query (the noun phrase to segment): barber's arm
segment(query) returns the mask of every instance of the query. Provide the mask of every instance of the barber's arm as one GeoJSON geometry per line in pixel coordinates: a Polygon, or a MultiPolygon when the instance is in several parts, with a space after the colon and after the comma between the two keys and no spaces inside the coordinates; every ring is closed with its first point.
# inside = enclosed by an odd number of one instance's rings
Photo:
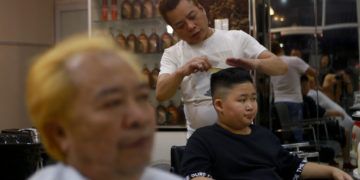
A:
{"type": "Polygon", "coordinates": [[[316,163],[315,163],[310,162],[306,163],[303,170],[301,174],[301,178],[303,179],[312,178],[331,178],[337,180],[352,180],[352,177],[343,171],[337,168],[325,165],[318,164],[316,163]]]}
{"type": "Polygon", "coordinates": [[[206,57],[197,57],[192,59],[185,64],[179,68],[173,73],[169,74],[167,73],[159,75],[157,82],[156,89],[156,97],[158,101],[163,101],[168,99],[172,97],[176,92],[182,81],[184,77],[189,75],[193,73],[199,72],[206,71],[211,68],[211,65],[206,57]]]}
{"type": "Polygon", "coordinates": [[[313,68],[309,66],[307,70],[305,72],[306,75],[311,76],[315,78],[316,78],[317,75],[317,71],[313,68]]]}
{"type": "Polygon", "coordinates": [[[253,70],[257,70],[268,75],[281,75],[286,73],[288,69],[287,65],[278,57],[272,53],[268,51],[263,51],[258,57],[257,59],[248,59],[232,58],[228,58],[226,62],[227,64],[231,66],[242,67],[246,69],[253,70]]]}

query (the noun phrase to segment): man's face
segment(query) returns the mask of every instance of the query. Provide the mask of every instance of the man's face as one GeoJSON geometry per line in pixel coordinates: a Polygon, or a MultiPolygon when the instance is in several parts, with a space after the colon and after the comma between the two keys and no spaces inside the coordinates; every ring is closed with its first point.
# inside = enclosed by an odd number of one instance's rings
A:
{"type": "Polygon", "coordinates": [[[145,82],[141,81],[130,66],[117,57],[110,56],[98,58],[88,54],[80,58],[72,60],[68,65],[70,76],[75,84],[77,91],[71,110],[70,123],[64,128],[65,136],[62,147],[66,152],[66,161],[77,168],[85,171],[84,174],[90,178],[93,174],[107,174],[114,173],[123,174],[142,171],[149,161],[153,142],[153,136],[155,129],[155,115],[154,110],[148,100],[149,90],[145,82]]]}
{"type": "Polygon", "coordinates": [[[219,113],[221,114],[220,122],[235,131],[244,129],[248,127],[253,121],[256,115],[257,111],[257,101],[256,92],[254,86],[251,82],[245,82],[247,83],[242,83],[234,86],[230,89],[227,95],[222,101],[222,107],[219,113]]]}
{"type": "Polygon", "coordinates": [[[167,18],[170,24],[178,35],[179,38],[185,41],[190,44],[196,44],[203,41],[207,38],[209,32],[208,25],[208,20],[206,16],[205,10],[201,6],[199,7],[195,5],[187,0],[181,0],[175,9],[166,13],[167,18]]]}

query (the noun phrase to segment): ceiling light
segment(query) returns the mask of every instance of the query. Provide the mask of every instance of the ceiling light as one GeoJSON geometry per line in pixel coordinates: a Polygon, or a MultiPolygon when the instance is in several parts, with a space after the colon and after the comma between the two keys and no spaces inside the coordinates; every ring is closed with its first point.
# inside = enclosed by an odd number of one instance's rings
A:
{"type": "Polygon", "coordinates": [[[269,12],[270,16],[274,15],[275,13],[272,7],[270,7],[269,12]]]}

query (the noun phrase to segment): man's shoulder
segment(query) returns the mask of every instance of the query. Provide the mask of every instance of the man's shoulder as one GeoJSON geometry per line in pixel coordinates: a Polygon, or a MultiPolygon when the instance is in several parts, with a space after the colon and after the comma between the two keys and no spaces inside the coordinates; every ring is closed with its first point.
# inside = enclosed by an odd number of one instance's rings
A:
{"type": "Polygon", "coordinates": [[[73,168],[69,166],[65,165],[61,163],[57,163],[57,164],[47,166],[39,170],[28,179],[31,180],[40,180],[44,179],[48,180],[63,179],[79,180],[83,180],[87,179],[85,178],[78,172],[73,168]]]}
{"type": "Polygon", "coordinates": [[[141,180],[157,180],[161,179],[172,180],[181,180],[182,178],[174,174],[172,174],[168,172],[158,169],[150,167],[146,168],[145,172],[141,180]]]}
{"type": "Polygon", "coordinates": [[[232,38],[237,37],[241,37],[249,35],[245,32],[241,30],[216,30],[216,31],[220,32],[215,34],[219,36],[224,36],[232,38]]]}

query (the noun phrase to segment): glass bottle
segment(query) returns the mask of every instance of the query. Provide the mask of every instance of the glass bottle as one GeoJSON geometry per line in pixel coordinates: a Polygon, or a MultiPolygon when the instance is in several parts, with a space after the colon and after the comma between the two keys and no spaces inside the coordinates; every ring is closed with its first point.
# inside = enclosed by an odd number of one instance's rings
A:
{"type": "Polygon", "coordinates": [[[149,51],[149,41],[144,29],[143,30],[142,28],[141,33],[138,37],[138,44],[137,48],[138,46],[137,52],[142,53],[148,53],[149,51]]]}
{"type": "Polygon", "coordinates": [[[170,34],[166,32],[164,32],[161,37],[161,50],[165,50],[165,49],[170,47],[173,43],[173,40],[170,34]]]}
{"type": "Polygon", "coordinates": [[[158,77],[160,70],[157,63],[156,65],[155,63],[153,70],[151,72],[151,88],[155,89],[156,87],[158,77]]]}
{"type": "Polygon", "coordinates": [[[123,2],[121,4],[121,15],[122,19],[130,19],[132,18],[133,10],[132,5],[129,0],[123,0],[123,2]]]}
{"type": "Polygon", "coordinates": [[[179,115],[177,107],[175,106],[173,101],[171,100],[170,99],[169,104],[166,109],[168,113],[168,123],[171,125],[178,125],[179,123],[179,115]]]}
{"type": "Polygon", "coordinates": [[[152,33],[149,37],[149,53],[156,53],[160,52],[159,46],[160,42],[160,37],[157,35],[156,30],[155,28],[152,29],[152,33]]]}
{"type": "Polygon", "coordinates": [[[159,0],[154,0],[155,7],[153,8],[155,9],[154,12],[154,17],[160,17],[161,16],[159,10],[159,0]]]}
{"type": "Polygon", "coordinates": [[[112,0],[111,3],[111,17],[113,21],[116,21],[118,17],[117,1],[118,0],[112,0]]]}
{"type": "Polygon", "coordinates": [[[176,33],[175,30],[172,35],[173,43],[174,44],[175,44],[180,41],[179,37],[176,33]]]}
{"type": "Polygon", "coordinates": [[[151,73],[146,64],[144,64],[142,71],[143,75],[144,74],[148,81],[148,86],[151,87],[151,73]]]}
{"type": "Polygon", "coordinates": [[[159,104],[156,108],[156,116],[157,124],[160,125],[165,125],[167,121],[167,112],[165,107],[161,104],[159,104]]]}
{"type": "Polygon", "coordinates": [[[133,17],[134,19],[138,19],[141,18],[142,14],[142,5],[141,0],[134,0],[133,5],[133,17]]]}
{"type": "Polygon", "coordinates": [[[103,21],[107,21],[108,19],[108,4],[107,0],[102,0],[101,13],[101,20],[103,21]]]}
{"type": "Polygon", "coordinates": [[[128,50],[134,53],[135,51],[136,53],[136,43],[137,39],[135,35],[134,36],[132,29],[130,33],[127,37],[127,40],[128,50]]]}
{"type": "Polygon", "coordinates": [[[120,31],[119,31],[118,35],[116,37],[116,42],[118,43],[119,47],[123,49],[127,49],[127,39],[124,34],[120,31]]]}
{"type": "Polygon", "coordinates": [[[152,0],[144,0],[143,5],[143,17],[146,18],[150,18],[154,17],[154,10],[155,8],[152,0]]]}

